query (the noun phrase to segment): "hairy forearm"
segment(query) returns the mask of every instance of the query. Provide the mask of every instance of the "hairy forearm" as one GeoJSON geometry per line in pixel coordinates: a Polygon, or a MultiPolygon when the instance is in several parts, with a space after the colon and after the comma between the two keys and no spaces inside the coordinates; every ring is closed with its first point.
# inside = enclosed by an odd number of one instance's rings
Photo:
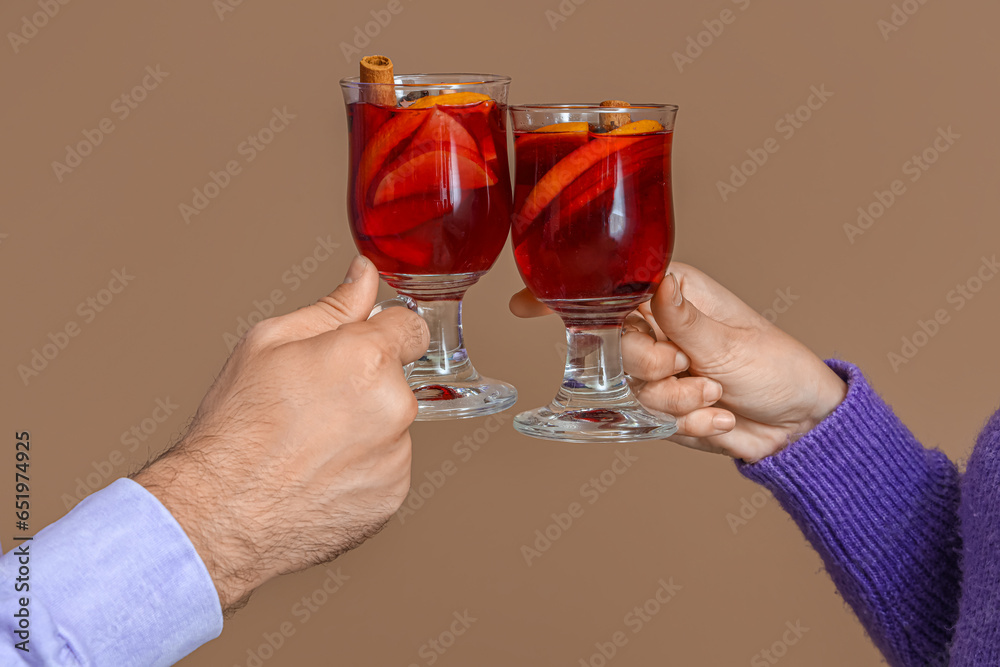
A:
{"type": "Polygon", "coordinates": [[[134,480],[155,496],[171,513],[182,527],[203,561],[216,587],[224,614],[230,615],[245,604],[253,590],[264,581],[264,575],[252,557],[254,546],[241,529],[241,521],[234,513],[232,499],[228,497],[221,478],[211,473],[211,462],[199,460],[195,453],[186,449],[182,443],[174,450],[169,451],[134,476],[134,480]]]}

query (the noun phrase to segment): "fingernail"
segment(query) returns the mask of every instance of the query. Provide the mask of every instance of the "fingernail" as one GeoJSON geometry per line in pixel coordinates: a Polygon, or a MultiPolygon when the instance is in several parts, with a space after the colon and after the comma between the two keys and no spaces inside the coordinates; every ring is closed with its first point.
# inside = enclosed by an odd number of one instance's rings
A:
{"type": "Polygon", "coordinates": [[[721,398],[723,391],[721,384],[714,381],[707,381],[703,389],[703,399],[708,403],[713,403],[717,401],[721,398]]]}
{"type": "Polygon", "coordinates": [[[360,278],[366,270],[368,265],[368,260],[360,255],[353,258],[343,282],[344,284],[348,284],[352,283],[360,278]]]}
{"type": "Polygon", "coordinates": [[[669,276],[673,283],[673,305],[678,307],[683,304],[684,298],[679,284],[674,274],[670,273],[669,276]]]}
{"type": "Polygon", "coordinates": [[[735,417],[730,413],[725,413],[714,416],[712,424],[715,429],[722,431],[730,431],[735,425],[735,417]]]}
{"type": "Polygon", "coordinates": [[[682,351],[678,351],[675,358],[676,369],[678,373],[679,372],[686,370],[690,367],[691,362],[688,356],[682,351]]]}

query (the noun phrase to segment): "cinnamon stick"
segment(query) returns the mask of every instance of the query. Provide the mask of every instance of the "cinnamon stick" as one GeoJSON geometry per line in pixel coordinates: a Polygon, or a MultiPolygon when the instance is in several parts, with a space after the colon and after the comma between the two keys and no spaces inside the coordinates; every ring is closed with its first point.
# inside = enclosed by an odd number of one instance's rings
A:
{"type": "Polygon", "coordinates": [[[360,82],[379,85],[365,86],[362,92],[361,101],[396,108],[396,97],[394,88],[393,69],[392,61],[388,57],[380,55],[364,56],[360,62],[360,82]]]}
{"type": "MultiPolygon", "coordinates": [[[[632,121],[629,113],[601,113],[601,126],[602,130],[607,131],[613,130],[632,121]]],[[[630,107],[630,103],[620,100],[606,100],[599,105],[602,107],[613,107],[626,108],[630,107]]]]}

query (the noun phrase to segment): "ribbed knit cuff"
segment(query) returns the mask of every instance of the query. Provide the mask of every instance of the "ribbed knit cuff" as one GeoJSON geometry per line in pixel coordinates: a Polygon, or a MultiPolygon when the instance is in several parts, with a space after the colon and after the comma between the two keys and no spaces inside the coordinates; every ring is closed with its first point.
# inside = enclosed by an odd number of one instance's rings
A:
{"type": "Polygon", "coordinates": [[[753,464],[737,463],[740,473],[770,489],[821,556],[838,588],[891,665],[925,665],[938,661],[946,652],[957,617],[959,591],[958,472],[942,452],[924,449],[865,380],[857,366],[831,359],[827,364],[849,383],[848,395],[840,406],[813,430],[782,451],[753,464]]]}
{"type": "Polygon", "coordinates": [[[1000,412],[996,412],[980,434],[968,462],[967,469],[962,481],[961,522],[964,539],[963,586],[959,618],[952,647],[953,657],[952,667],[978,667],[982,665],[1000,665],[1000,547],[1000,412]]]}

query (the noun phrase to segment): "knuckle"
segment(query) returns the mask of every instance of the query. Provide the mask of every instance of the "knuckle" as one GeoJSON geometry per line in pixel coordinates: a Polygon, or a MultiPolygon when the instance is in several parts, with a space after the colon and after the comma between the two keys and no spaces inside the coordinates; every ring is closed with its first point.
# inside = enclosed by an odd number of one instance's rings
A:
{"type": "Polygon", "coordinates": [[[667,412],[675,415],[682,414],[688,414],[702,406],[702,401],[695,385],[686,382],[676,377],[672,376],[647,386],[643,391],[643,395],[649,391],[649,398],[660,411],[667,412]]]}
{"type": "Polygon", "coordinates": [[[364,368],[376,368],[382,363],[384,355],[382,348],[374,341],[368,337],[360,337],[349,346],[345,348],[344,352],[354,365],[364,368]]]}
{"type": "Polygon", "coordinates": [[[643,377],[648,378],[650,377],[655,365],[654,361],[648,351],[643,351],[635,358],[634,363],[636,368],[643,377]]]}
{"type": "Polygon", "coordinates": [[[268,318],[252,325],[245,335],[244,340],[248,348],[256,350],[272,346],[280,341],[282,329],[281,323],[275,318],[268,318]]]}
{"type": "Polygon", "coordinates": [[[644,387],[639,396],[640,402],[652,409],[663,412],[669,412],[674,408],[671,396],[671,386],[673,378],[649,383],[644,387]]]}
{"type": "Polygon", "coordinates": [[[365,334],[368,328],[364,322],[350,322],[337,327],[335,335],[340,343],[349,347],[355,345],[360,340],[366,338],[365,334]]]}
{"type": "Polygon", "coordinates": [[[371,346],[360,351],[360,367],[357,371],[367,384],[372,384],[378,382],[387,366],[386,362],[387,357],[380,347],[376,346],[371,346]]]}
{"type": "Polygon", "coordinates": [[[352,319],[352,308],[353,304],[348,303],[344,303],[338,298],[336,298],[332,295],[326,295],[317,300],[315,304],[320,310],[334,322],[338,323],[352,319]]]}
{"type": "Polygon", "coordinates": [[[650,346],[641,348],[637,351],[632,359],[632,365],[639,376],[644,379],[651,380],[659,380],[658,373],[661,365],[656,351],[650,346]]]}
{"type": "Polygon", "coordinates": [[[329,361],[333,367],[347,373],[358,390],[367,389],[377,384],[383,376],[391,358],[376,338],[359,329],[346,330],[338,331],[337,346],[329,361]]]}
{"type": "Polygon", "coordinates": [[[358,331],[347,337],[344,343],[343,352],[353,364],[365,367],[379,367],[384,364],[386,355],[385,346],[374,336],[367,332],[358,331]]]}
{"type": "Polygon", "coordinates": [[[643,317],[637,312],[633,312],[627,316],[624,325],[624,330],[627,332],[633,332],[642,333],[648,335],[653,335],[655,340],[655,334],[652,334],[652,329],[643,317]]]}
{"type": "Polygon", "coordinates": [[[685,307],[681,310],[683,311],[680,318],[680,325],[684,328],[693,328],[698,322],[699,316],[699,312],[688,303],[685,303],[685,307]]]}
{"type": "Polygon", "coordinates": [[[678,416],[678,431],[696,437],[706,437],[712,434],[711,421],[711,416],[697,412],[678,416]]]}
{"type": "Polygon", "coordinates": [[[405,319],[406,325],[404,329],[405,341],[408,345],[417,346],[425,350],[429,341],[429,329],[425,320],[415,313],[408,313],[405,319]]]}
{"type": "Polygon", "coordinates": [[[411,389],[404,383],[400,383],[390,397],[391,404],[395,407],[393,414],[398,414],[400,422],[401,430],[407,429],[411,423],[415,420],[419,412],[419,404],[411,389]]]}
{"type": "Polygon", "coordinates": [[[387,327],[389,332],[389,347],[394,355],[401,357],[410,350],[415,348],[426,349],[429,339],[429,331],[425,320],[415,313],[398,307],[384,314],[383,325],[387,327]]]}

